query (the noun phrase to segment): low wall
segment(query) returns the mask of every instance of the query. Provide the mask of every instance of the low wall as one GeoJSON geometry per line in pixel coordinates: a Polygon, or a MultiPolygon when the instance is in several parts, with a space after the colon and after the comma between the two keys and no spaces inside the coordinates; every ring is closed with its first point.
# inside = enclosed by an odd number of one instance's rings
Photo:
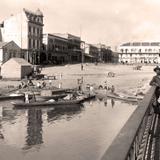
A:
{"type": "Polygon", "coordinates": [[[152,106],[151,104],[154,98],[155,88],[156,87],[153,87],[155,86],[151,87],[144,97],[144,99],[139,103],[137,108],[133,113],[129,119],[121,130],[105,153],[101,159],[102,160],[136,160],[138,156],[140,145],[140,144],[142,141],[144,133],[145,132],[149,135],[148,131],[146,132],[146,125],[148,125],[148,120],[150,116],[151,118],[152,106]]]}

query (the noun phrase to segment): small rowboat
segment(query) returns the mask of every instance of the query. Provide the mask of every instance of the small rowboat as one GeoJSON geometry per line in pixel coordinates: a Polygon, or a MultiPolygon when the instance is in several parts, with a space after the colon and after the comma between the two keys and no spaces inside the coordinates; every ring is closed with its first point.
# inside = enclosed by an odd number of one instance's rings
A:
{"type": "Polygon", "coordinates": [[[138,102],[138,99],[136,98],[128,97],[124,97],[116,96],[111,94],[107,94],[107,97],[119,100],[129,102],[138,102]]]}
{"type": "Polygon", "coordinates": [[[11,102],[14,106],[14,107],[18,108],[19,107],[42,107],[46,106],[46,107],[50,106],[54,106],[54,108],[56,108],[60,105],[70,105],[79,104],[83,102],[85,100],[83,99],[80,99],[76,100],[68,100],[54,101],[46,101],[42,102],[38,101],[30,103],[19,102],[15,103],[17,102],[11,102]]]}
{"type": "Polygon", "coordinates": [[[106,97],[111,98],[118,100],[126,102],[130,102],[135,103],[136,101],[136,103],[140,100],[141,100],[143,99],[139,97],[123,96],[122,94],[122,96],[115,93],[113,93],[107,92],[107,93],[104,91],[100,91],[96,93],[98,94],[96,96],[99,98],[108,98],[106,97]]]}

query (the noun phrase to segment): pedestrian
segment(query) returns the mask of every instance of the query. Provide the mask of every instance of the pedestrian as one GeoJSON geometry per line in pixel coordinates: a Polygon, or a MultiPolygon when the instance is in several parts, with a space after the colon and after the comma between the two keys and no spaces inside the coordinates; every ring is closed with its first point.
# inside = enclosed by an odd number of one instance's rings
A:
{"type": "Polygon", "coordinates": [[[114,85],[112,85],[111,88],[111,92],[114,93],[115,89],[114,85]]]}
{"type": "Polygon", "coordinates": [[[62,88],[62,82],[60,82],[58,87],[59,89],[62,88]]]}
{"type": "Polygon", "coordinates": [[[83,70],[83,64],[81,64],[81,70],[83,70]]]}
{"type": "Polygon", "coordinates": [[[94,93],[94,89],[93,85],[90,85],[90,94],[89,92],[90,95],[94,93]]]}
{"type": "Polygon", "coordinates": [[[152,105],[153,105],[154,112],[158,114],[160,114],[160,104],[159,100],[160,96],[160,67],[158,66],[157,65],[154,69],[154,71],[156,74],[152,79],[150,83],[151,86],[155,86],[156,87],[155,92],[155,100],[152,105]]]}
{"type": "Polygon", "coordinates": [[[52,80],[50,78],[49,83],[50,88],[52,85],[52,80]]]}

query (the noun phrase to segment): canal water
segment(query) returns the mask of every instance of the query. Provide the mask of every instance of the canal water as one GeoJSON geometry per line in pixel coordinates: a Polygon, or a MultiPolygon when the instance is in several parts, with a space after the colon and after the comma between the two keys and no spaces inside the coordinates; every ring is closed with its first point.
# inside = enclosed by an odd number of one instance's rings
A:
{"type": "Polygon", "coordinates": [[[127,120],[136,108],[137,104],[130,104],[118,101],[112,99],[102,100],[97,99],[93,101],[87,102],[82,105],[76,106],[71,110],[67,111],[56,111],[52,108],[46,108],[16,109],[13,108],[9,101],[0,103],[0,160],[99,160],[127,120]]]}

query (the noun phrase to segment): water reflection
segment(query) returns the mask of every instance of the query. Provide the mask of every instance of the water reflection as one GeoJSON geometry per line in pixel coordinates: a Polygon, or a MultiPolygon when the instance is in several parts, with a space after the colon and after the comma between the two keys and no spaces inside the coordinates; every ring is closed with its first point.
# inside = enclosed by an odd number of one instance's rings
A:
{"type": "Polygon", "coordinates": [[[118,133],[136,107],[116,100],[112,100],[109,98],[102,99],[96,99],[95,101],[85,102],[84,105],[78,105],[74,106],[68,110],[55,110],[51,107],[45,108],[14,109],[9,106],[3,104],[4,107],[0,107],[0,142],[0,148],[1,146],[0,155],[0,159],[7,159],[18,160],[16,159],[31,160],[36,159],[43,160],[47,160],[58,159],[63,160],[68,159],[72,160],[79,159],[77,160],[91,159],[95,160],[102,156],[102,155],[106,149],[111,143],[114,138],[118,133]],[[6,158],[1,158],[2,154],[6,158]],[[116,109],[111,108],[116,106],[116,109]],[[5,138],[2,142],[1,140],[1,139],[5,138]],[[112,118],[116,116],[116,118],[112,118]]]}
{"type": "Polygon", "coordinates": [[[75,105],[72,107],[72,108],[64,110],[53,110],[55,109],[49,110],[47,112],[47,118],[48,122],[52,122],[57,120],[64,119],[64,115],[65,115],[65,119],[68,121],[70,120],[78,114],[79,114],[81,113],[84,106],[79,104],[75,105]]]}
{"type": "Polygon", "coordinates": [[[25,150],[30,148],[35,145],[38,145],[43,143],[42,130],[43,132],[42,127],[42,122],[43,124],[42,117],[42,111],[41,109],[31,108],[33,109],[28,109],[28,116],[27,131],[26,141],[26,145],[23,149],[25,150]]]}
{"type": "Polygon", "coordinates": [[[0,116],[0,139],[4,139],[4,136],[2,132],[2,123],[1,125],[2,121],[2,118],[0,116]]]}
{"type": "Polygon", "coordinates": [[[115,104],[115,100],[113,99],[111,99],[111,104],[112,108],[113,108],[115,104]]]}

